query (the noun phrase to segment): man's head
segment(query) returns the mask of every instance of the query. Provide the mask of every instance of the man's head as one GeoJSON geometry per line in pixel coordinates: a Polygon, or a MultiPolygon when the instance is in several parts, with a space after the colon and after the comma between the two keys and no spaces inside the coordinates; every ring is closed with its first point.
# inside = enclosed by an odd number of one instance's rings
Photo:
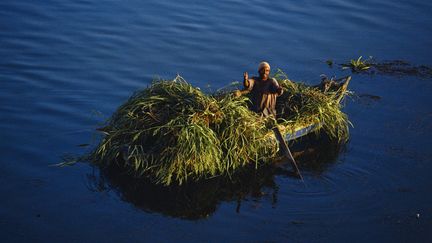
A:
{"type": "Polygon", "coordinates": [[[270,71],[270,67],[269,63],[265,62],[261,62],[258,67],[258,71],[259,75],[262,80],[267,80],[269,77],[270,71]]]}

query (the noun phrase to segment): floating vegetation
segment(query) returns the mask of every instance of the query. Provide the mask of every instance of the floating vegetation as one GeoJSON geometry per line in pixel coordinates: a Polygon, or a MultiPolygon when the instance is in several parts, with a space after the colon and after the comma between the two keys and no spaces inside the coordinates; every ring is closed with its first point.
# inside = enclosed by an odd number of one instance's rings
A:
{"type": "MultiPolygon", "coordinates": [[[[223,175],[228,177],[242,168],[252,165],[256,168],[269,163],[276,155],[278,149],[276,141],[268,137],[275,119],[262,117],[248,109],[249,98],[245,97],[235,97],[229,93],[213,95],[209,95],[194,87],[179,76],[172,81],[161,80],[153,82],[148,88],[137,92],[124,104],[120,106],[102,130],[106,134],[102,141],[90,156],[90,160],[104,169],[114,165],[123,169],[135,177],[144,177],[157,184],[167,185],[176,184],[180,185],[186,182],[223,175]]],[[[283,77],[283,73],[279,72],[276,76],[286,91],[278,100],[278,109],[280,116],[280,124],[287,127],[287,131],[307,122],[319,122],[324,130],[332,137],[345,142],[348,135],[348,121],[346,115],[340,111],[339,99],[335,100],[336,92],[323,93],[318,90],[300,83],[294,83],[283,77]]]]}
{"type": "MultiPolygon", "coordinates": [[[[413,65],[406,61],[400,60],[393,60],[378,62],[372,56],[363,61],[361,56],[355,60],[353,59],[346,63],[339,65],[344,69],[350,69],[354,73],[377,74],[389,75],[402,76],[415,76],[423,78],[432,78],[432,68],[428,66],[424,65],[413,65]]],[[[330,68],[332,66],[329,64],[330,68]]]]}
{"type": "Polygon", "coordinates": [[[351,59],[349,63],[346,64],[342,64],[342,69],[351,69],[352,72],[356,73],[365,71],[370,69],[371,65],[370,60],[372,59],[370,58],[367,60],[362,60],[362,56],[361,56],[357,59],[351,59]]]}
{"type": "Polygon", "coordinates": [[[334,62],[332,61],[334,60],[329,59],[324,62],[330,67],[333,67],[334,62]]]}

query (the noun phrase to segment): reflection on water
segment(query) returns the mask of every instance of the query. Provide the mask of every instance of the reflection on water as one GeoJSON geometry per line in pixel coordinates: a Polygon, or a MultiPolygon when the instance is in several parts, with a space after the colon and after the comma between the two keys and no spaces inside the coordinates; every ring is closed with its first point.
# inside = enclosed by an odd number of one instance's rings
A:
{"type": "Polygon", "coordinates": [[[174,217],[193,219],[205,218],[214,213],[218,205],[222,201],[238,201],[239,205],[237,210],[240,210],[240,201],[244,198],[249,196],[254,197],[262,197],[263,191],[272,190],[276,198],[276,186],[273,179],[273,174],[269,168],[265,168],[256,171],[251,169],[233,176],[232,182],[227,178],[214,178],[198,183],[190,183],[180,186],[173,186],[165,187],[160,185],[156,185],[144,179],[131,178],[127,173],[123,173],[120,167],[112,167],[97,173],[95,169],[93,174],[88,175],[89,182],[93,189],[101,191],[109,190],[113,190],[118,193],[121,199],[132,204],[137,208],[150,212],[155,212],[174,217]]]}
{"type": "Polygon", "coordinates": [[[304,138],[298,141],[296,139],[290,146],[290,147],[296,160],[300,165],[301,169],[315,173],[321,173],[325,171],[327,167],[337,160],[339,154],[345,150],[345,144],[341,144],[336,141],[331,140],[325,133],[322,132],[318,134],[311,134],[304,138]]]}
{"type": "MultiPolygon", "coordinates": [[[[268,200],[273,205],[277,205],[278,187],[275,181],[275,176],[284,176],[295,177],[288,162],[284,163],[279,159],[275,159],[280,166],[266,166],[256,169],[252,166],[244,169],[228,177],[217,177],[197,182],[190,182],[180,186],[173,185],[167,187],[155,184],[145,179],[133,178],[125,170],[114,163],[111,167],[100,170],[96,168],[87,176],[89,189],[100,192],[114,190],[121,199],[132,204],[137,208],[150,212],[156,212],[168,216],[194,220],[207,217],[214,213],[221,202],[226,201],[233,201],[237,203],[236,211],[240,213],[242,201],[252,199],[268,200]]],[[[293,155],[299,164],[301,169],[309,172],[318,173],[324,172],[327,166],[336,160],[341,148],[339,144],[329,140],[323,133],[318,140],[315,133],[291,144],[293,155]]]]}

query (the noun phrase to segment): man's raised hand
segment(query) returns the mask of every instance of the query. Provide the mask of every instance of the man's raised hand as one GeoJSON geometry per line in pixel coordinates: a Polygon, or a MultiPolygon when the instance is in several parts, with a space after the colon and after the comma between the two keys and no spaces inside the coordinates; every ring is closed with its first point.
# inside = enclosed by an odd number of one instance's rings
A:
{"type": "Polygon", "coordinates": [[[246,73],[245,71],[243,75],[244,76],[244,80],[243,84],[244,82],[244,87],[247,88],[248,88],[250,84],[249,83],[249,79],[247,71],[246,73]]]}

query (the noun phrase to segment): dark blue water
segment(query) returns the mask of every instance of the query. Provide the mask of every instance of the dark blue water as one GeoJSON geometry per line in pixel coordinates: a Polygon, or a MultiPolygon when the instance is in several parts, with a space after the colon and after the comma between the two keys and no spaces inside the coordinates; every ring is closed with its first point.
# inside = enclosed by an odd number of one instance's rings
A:
{"type": "Polygon", "coordinates": [[[320,74],[343,75],[350,74],[327,66],[324,60],[331,59],[339,64],[362,55],[385,60],[402,59],[417,65],[432,65],[432,3],[420,0],[344,1],[260,1],[228,0],[208,2],[187,0],[183,1],[88,1],[27,1],[2,0],[0,4],[0,167],[0,239],[5,242],[28,241],[116,242],[121,241],[209,241],[348,242],[429,242],[432,238],[432,141],[432,80],[413,76],[355,75],[349,87],[360,97],[347,102],[345,110],[352,121],[351,138],[345,149],[336,159],[319,170],[303,168],[304,184],[291,177],[280,175],[272,177],[271,183],[259,186],[264,195],[247,194],[239,198],[225,194],[212,202],[206,216],[196,220],[186,219],[175,214],[177,209],[151,206],[145,198],[152,199],[159,191],[149,190],[140,196],[147,206],[113,188],[96,188],[91,177],[99,171],[82,162],[70,168],[52,167],[68,154],[82,154],[89,148],[77,146],[86,143],[96,144],[99,138],[93,130],[136,90],[145,87],[154,77],[173,78],[178,73],[196,86],[218,88],[241,78],[244,71],[253,73],[261,60],[268,60],[274,69],[281,68],[294,80],[317,83],[320,74]]]}

